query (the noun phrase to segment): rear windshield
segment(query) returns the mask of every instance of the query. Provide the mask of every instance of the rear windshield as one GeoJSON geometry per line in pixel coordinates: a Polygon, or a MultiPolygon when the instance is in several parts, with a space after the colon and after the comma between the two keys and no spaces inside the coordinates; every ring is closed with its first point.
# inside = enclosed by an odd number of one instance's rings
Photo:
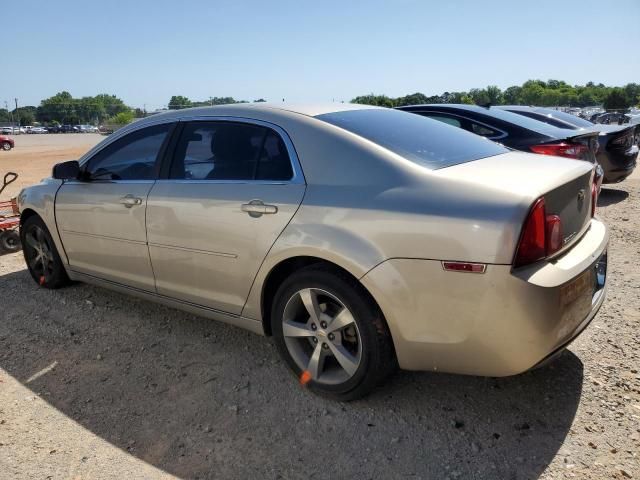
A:
{"type": "Polygon", "coordinates": [[[576,126],[586,128],[593,128],[594,124],[591,122],[575,115],[569,113],[544,109],[540,109],[541,113],[545,113],[576,126]]]}
{"type": "Polygon", "coordinates": [[[430,169],[438,169],[509,152],[506,148],[487,139],[442,122],[410,113],[388,109],[364,109],[329,113],[316,116],[316,118],[337,126],[373,142],[413,162],[430,169]]]}

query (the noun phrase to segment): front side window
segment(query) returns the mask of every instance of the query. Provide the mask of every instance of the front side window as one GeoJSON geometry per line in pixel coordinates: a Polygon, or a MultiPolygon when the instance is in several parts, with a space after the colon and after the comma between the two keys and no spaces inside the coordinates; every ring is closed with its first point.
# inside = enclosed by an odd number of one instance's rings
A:
{"type": "Polygon", "coordinates": [[[283,181],[292,179],[293,171],[286,147],[280,136],[274,131],[268,128],[252,124],[214,121],[210,122],[189,122],[184,128],[178,140],[169,175],[170,179],[203,180],[266,180],[283,181]]]}
{"type": "Polygon", "coordinates": [[[156,167],[158,160],[158,155],[172,124],[162,124],[141,129],[124,136],[99,152],[88,161],[84,170],[86,177],[92,180],[153,180],[156,176],[156,167]]]}

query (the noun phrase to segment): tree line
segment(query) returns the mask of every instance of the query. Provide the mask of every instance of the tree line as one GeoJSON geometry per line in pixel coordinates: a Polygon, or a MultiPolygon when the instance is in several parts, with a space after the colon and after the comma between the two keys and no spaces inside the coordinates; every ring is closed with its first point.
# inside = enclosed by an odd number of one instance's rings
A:
{"type": "Polygon", "coordinates": [[[121,123],[129,123],[134,117],[136,113],[120,99],[114,95],[104,94],[75,98],[67,91],[63,91],[49,98],[42,100],[39,106],[25,106],[9,111],[5,109],[0,109],[0,122],[8,122],[12,120],[23,125],[30,125],[36,122],[49,125],[54,124],[95,124],[107,122],[116,119],[120,116],[121,123]]]}
{"type": "MultiPolygon", "coordinates": [[[[518,86],[512,86],[502,90],[495,85],[458,92],[445,92],[440,95],[428,96],[420,92],[399,97],[372,94],[355,97],[351,102],[389,107],[427,103],[460,103],[484,105],[516,104],[523,105],[584,107],[597,105],[609,110],[623,110],[636,105],[640,106],[640,83],[629,83],[621,87],[612,87],[590,82],[584,85],[571,85],[559,80],[529,80],[518,86]]],[[[30,125],[36,122],[48,125],[55,124],[98,124],[107,123],[124,124],[147,115],[145,110],[128,106],[117,96],[105,93],[94,96],[75,98],[66,90],[41,101],[39,106],[26,106],[11,110],[0,109],[0,122],[18,122],[22,125],[30,125]]],[[[211,97],[207,100],[193,101],[185,96],[177,95],[171,97],[167,106],[170,110],[193,107],[240,103],[250,103],[246,100],[237,100],[232,97],[211,97]]],[[[262,97],[252,102],[265,102],[262,97]]]]}
{"type": "Polygon", "coordinates": [[[399,97],[372,94],[359,96],[351,100],[352,103],[365,104],[390,107],[428,103],[450,103],[488,105],[521,105],[577,107],[602,106],[608,110],[624,110],[630,107],[640,105],[640,84],[630,83],[622,87],[609,87],[601,83],[597,84],[590,82],[584,85],[570,85],[560,80],[529,80],[518,86],[512,86],[502,90],[493,84],[484,88],[474,88],[468,91],[456,92],[445,92],[440,95],[428,96],[422,93],[416,93],[399,97]]]}
{"type": "MultiPolygon", "coordinates": [[[[179,95],[177,96],[172,96],[168,104],[168,109],[173,110],[194,107],[198,107],[220,105],[242,103],[250,103],[246,100],[236,100],[232,97],[210,97],[209,100],[197,101],[191,101],[188,97],[179,95]]],[[[262,98],[254,100],[252,102],[266,102],[266,100],[262,98]]]]}

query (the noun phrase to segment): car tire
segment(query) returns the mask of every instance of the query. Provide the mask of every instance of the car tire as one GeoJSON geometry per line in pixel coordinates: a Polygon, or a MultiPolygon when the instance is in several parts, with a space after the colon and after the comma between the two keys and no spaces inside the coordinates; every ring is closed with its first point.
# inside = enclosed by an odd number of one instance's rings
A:
{"type": "Polygon", "coordinates": [[[271,314],[271,328],[278,351],[302,385],[319,394],[340,401],[350,401],[363,397],[395,371],[397,364],[391,336],[382,312],[362,285],[345,272],[324,265],[307,267],[294,273],[281,284],[276,293],[271,314]]]}
{"type": "Polygon", "coordinates": [[[19,251],[21,247],[20,237],[17,231],[13,230],[8,230],[0,233],[0,250],[1,250],[7,253],[13,253],[19,251]]]}
{"type": "Polygon", "coordinates": [[[11,143],[7,142],[2,142],[1,146],[2,150],[7,151],[11,150],[12,146],[11,147],[11,143]]]}
{"type": "Polygon", "coordinates": [[[45,288],[52,289],[56,289],[68,285],[70,281],[50,233],[42,219],[37,216],[32,216],[25,221],[20,230],[20,239],[22,243],[24,257],[29,271],[32,277],[37,284],[45,288]]]}

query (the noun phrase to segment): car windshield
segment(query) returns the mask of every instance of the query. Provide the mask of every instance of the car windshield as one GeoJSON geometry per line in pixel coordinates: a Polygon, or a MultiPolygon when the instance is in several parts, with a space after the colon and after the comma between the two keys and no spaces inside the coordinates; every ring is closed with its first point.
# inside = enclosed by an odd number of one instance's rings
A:
{"type": "Polygon", "coordinates": [[[401,111],[386,109],[364,109],[329,113],[316,116],[316,118],[344,129],[373,142],[413,162],[430,169],[438,169],[509,152],[506,148],[487,139],[441,122],[401,111]]]}

